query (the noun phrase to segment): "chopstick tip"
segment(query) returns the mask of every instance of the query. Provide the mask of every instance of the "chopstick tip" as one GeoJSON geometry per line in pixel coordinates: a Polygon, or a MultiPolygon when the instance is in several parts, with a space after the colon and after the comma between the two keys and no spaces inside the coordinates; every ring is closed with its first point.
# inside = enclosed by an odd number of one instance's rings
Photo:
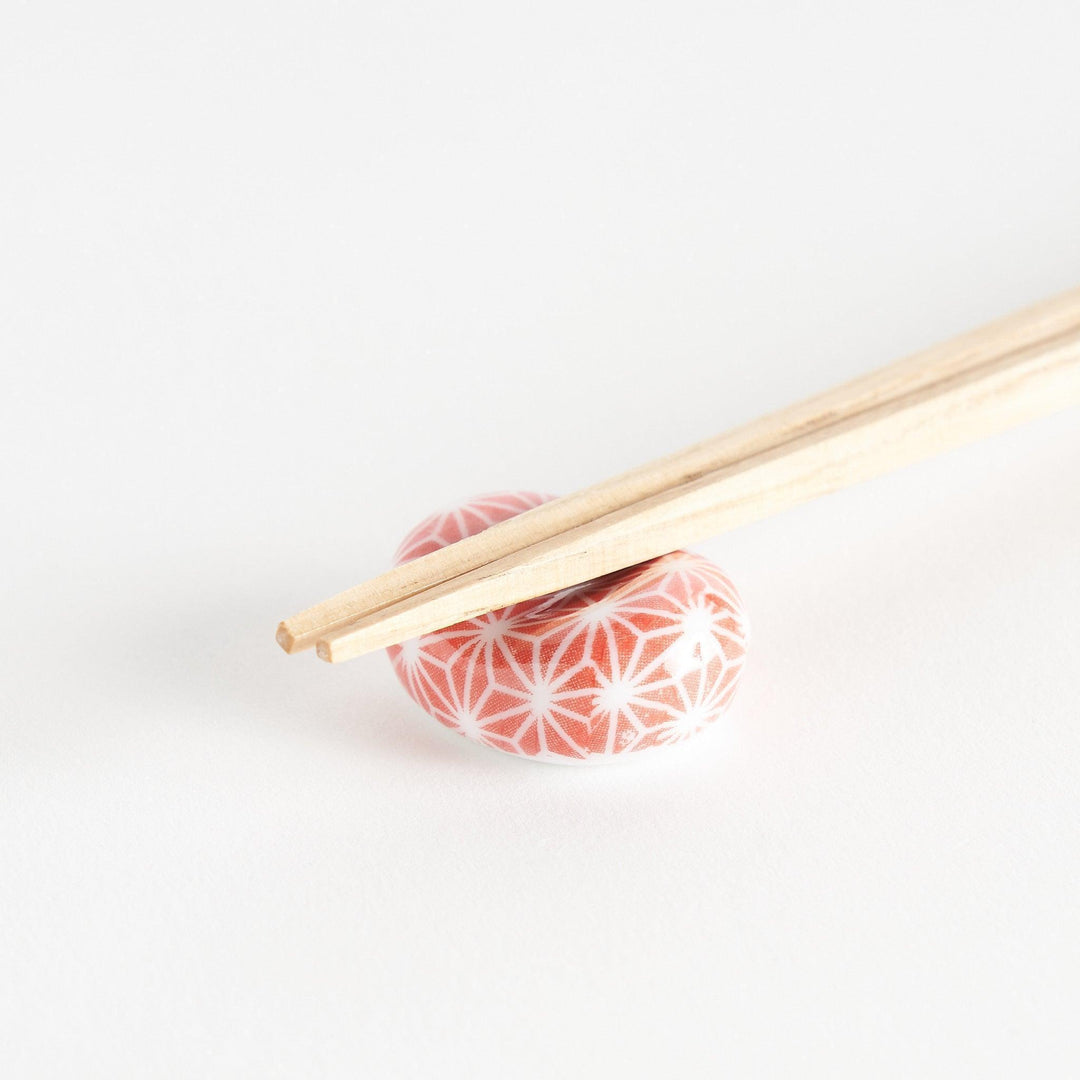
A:
{"type": "Polygon", "coordinates": [[[316,644],[316,653],[319,658],[327,662],[331,663],[335,662],[332,649],[332,642],[325,640],[319,640],[316,644]]]}
{"type": "Polygon", "coordinates": [[[297,641],[296,637],[290,632],[285,622],[281,622],[278,626],[275,637],[278,644],[286,653],[290,654],[294,652],[296,647],[297,641]]]}

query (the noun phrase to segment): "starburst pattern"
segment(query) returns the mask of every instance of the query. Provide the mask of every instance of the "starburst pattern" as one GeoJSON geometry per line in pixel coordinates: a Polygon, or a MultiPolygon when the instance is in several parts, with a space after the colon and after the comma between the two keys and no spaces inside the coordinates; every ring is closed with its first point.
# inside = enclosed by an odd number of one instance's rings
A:
{"type": "MultiPolygon", "coordinates": [[[[683,741],[720,717],[734,697],[747,646],[748,628],[736,588],[714,564],[695,554],[676,552],[584,584],[471,619],[388,649],[398,678],[415,701],[437,720],[466,736],[502,751],[548,761],[610,761],[626,754],[683,741]]],[[[482,497],[427,518],[406,537],[395,556],[398,564],[417,558],[536,506],[551,497],[530,493],[504,493],[482,497]]]]}

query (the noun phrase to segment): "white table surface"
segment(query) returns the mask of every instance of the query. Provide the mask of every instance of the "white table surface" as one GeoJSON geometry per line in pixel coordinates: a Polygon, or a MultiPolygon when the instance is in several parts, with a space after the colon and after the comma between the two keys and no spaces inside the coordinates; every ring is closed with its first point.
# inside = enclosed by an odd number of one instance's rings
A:
{"type": "Polygon", "coordinates": [[[404,531],[433,508],[472,493],[516,487],[567,492],[1080,282],[1080,9],[1073,3],[826,4],[7,5],[0,37],[0,491],[0,1040],[6,1077],[1076,1076],[1080,993],[1080,414],[1063,414],[703,545],[741,587],[756,633],[737,704],[716,731],[673,753],[603,770],[566,769],[513,760],[442,730],[404,696],[382,654],[334,668],[275,648],[276,620],[381,569],[404,531]]]}

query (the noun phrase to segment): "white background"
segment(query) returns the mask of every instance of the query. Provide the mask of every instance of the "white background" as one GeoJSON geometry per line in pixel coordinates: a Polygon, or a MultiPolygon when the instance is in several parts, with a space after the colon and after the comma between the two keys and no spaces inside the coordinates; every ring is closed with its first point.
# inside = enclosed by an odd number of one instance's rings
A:
{"type": "Polygon", "coordinates": [[[482,749],[438,727],[405,697],[381,654],[333,668],[274,646],[277,619],[382,569],[403,532],[433,508],[473,493],[517,487],[568,492],[1080,282],[1080,10],[1072,3],[898,4],[3,4],[0,31],[0,482],[0,1052],[7,1077],[1076,1076],[1080,884],[1080,424],[1075,410],[705,544],[741,588],[756,634],[737,704],[720,728],[670,755],[600,771],[540,766],[482,749]]]}

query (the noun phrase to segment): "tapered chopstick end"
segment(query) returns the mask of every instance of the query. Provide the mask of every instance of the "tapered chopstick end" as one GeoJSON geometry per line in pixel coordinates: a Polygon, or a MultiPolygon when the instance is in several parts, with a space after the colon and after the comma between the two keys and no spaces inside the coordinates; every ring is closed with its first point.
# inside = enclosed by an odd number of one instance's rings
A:
{"type": "Polygon", "coordinates": [[[275,637],[278,644],[286,653],[291,654],[298,650],[298,640],[294,634],[290,632],[285,622],[281,622],[278,626],[275,637]]]}

